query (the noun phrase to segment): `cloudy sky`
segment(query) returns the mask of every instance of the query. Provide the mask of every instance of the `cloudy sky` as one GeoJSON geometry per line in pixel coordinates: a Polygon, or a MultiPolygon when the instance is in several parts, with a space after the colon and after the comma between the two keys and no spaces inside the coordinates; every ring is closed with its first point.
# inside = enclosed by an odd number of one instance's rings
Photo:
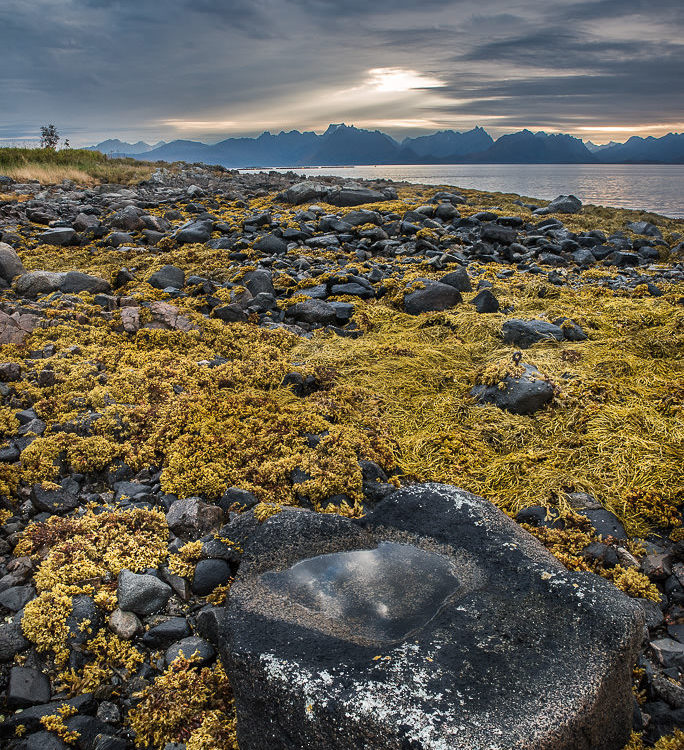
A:
{"type": "Polygon", "coordinates": [[[481,124],[494,136],[524,128],[566,132],[599,142],[684,130],[684,0],[303,0],[0,0],[0,140],[34,139],[41,124],[52,122],[78,146],[113,137],[150,140],[184,138],[213,142],[230,135],[248,135],[293,128],[322,131],[331,121],[382,129],[399,138],[446,128],[465,129],[481,124]]]}

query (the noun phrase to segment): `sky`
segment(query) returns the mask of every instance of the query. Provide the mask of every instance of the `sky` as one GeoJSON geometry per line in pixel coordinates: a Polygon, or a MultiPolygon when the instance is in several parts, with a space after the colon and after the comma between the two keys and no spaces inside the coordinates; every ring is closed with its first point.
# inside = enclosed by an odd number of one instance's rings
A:
{"type": "Polygon", "coordinates": [[[480,124],[495,137],[524,128],[567,133],[599,143],[684,130],[684,1],[678,0],[379,0],[0,0],[0,143],[34,141],[41,125],[51,122],[75,145],[90,145],[107,138],[154,141],[180,138],[215,142],[225,137],[293,129],[323,131],[330,122],[384,130],[399,139],[445,129],[466,130],[480,124]]]}

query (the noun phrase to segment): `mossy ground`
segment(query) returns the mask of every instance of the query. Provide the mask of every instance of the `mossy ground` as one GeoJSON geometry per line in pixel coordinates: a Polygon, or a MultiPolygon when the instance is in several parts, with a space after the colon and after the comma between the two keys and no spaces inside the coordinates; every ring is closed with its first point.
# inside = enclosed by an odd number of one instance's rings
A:
{"type": "MultiPolygon", "coordinates": [[[[74,303],[56,300],[47,311],[48,326],[36,329],[22,346],[5,347],[3,358],[34,368],[26,353],[54,343],[56,355],[39,363],[55,370],[55,384],[41,388],[28,378],[14,385],[19,400],[48,424],[48,431],[23,452],[20,470],[0,468],[0,493],[12,496],[20,482],[48,484],[71,470],[96,477],[118,458],[138,469],[151,465],[162,468],[162,490],[184,496],[200,494],[212,500],[234,484],[257,494],[263,517],[298,499],[288,478],[295,467],[312,477],[297,489],[324,510],[359,514],[363,496],[359,457],[374,460],[401,481],[448,482],[485,496],[511,514],[530,504],[555,505],[568,522],[567,530],[534,532],[568,566],[588,570],[580,554],[594,533],[569,507],[566,497],[570,491],[589,492],[619,516],[633,535],[680,523],[677,508],[684,500],[681,459],[684,454],[684,320],[682,284],[665,286],[662,298],[610,289],[601,282],[616,275],[616,269],[604,268],[566,277],[566,285],[556,286],[517,272],[502,280],[491,266],[470,266],[470,273],[491,282],[504,312],[480,316],[470,303],[473,293],[451,311],[413,317],[400,310],[404,288],[416,277],[443,275],[396,262],[385,299],[363,302],[354,297],[355,321],[364,334],[354,340],[319,331],[309,340],[281,331],[265,331],[252,322],[229,324],[203,316],[201,298],[170,299],[195,325],[190,332],[143,329],[134,335],[121,332],[119,313],[106,313],[85,293],[74,303]],[[513,349],[500,341],[501,324],[507,318],[573,318],[589,335],[587,342],[538,343],[523,358],[549,378],[557,391],[552,405],[533,416],[518,416],[475,403],[468,394],[471,386],[511,368],[513,349]],[[292,370],[317,376],[318,389],[302,399],[280,382],[292,370]],[[53,431],[54,425],[76,424],[95,411],[98,415],[88,436],[53,431]],[[346,494],[349,504],[325,508],[327,497],[346,494]],[[325,436],[313,449],[307,440],[309,434],[325,436]],[[219,357],[228,361],[210,369],[205,363],[219,357]]],[[[65,621],[64,595],[88,592],[110,611],[117,604],[110,582],[124,565],[136,570],[165,560],[165,523],[154,515],[138,519],[150,533],[131,535],[132,517],[121,511],[72,521],[56,519],[27,531],[17,553],[37,555],[40,597],[26,609],[25,632],[39,647],[52,652],[65,685],[76,692],[105,684],[112,670],[136,669],[136,650],[99,632],[87,644],[94,660],[88,673],[64,672],[64,627],[45,640],[40,623],[65,621]]],[[[130,720],[142,743],[155,747],[183,739],[194,750],[231,746],[230,707],[208,689],[226,676],[180,663],[155,682],[130,720]],[[168,709],[170,691],[181,708],[156,720],[168,709]]],[[[143,303],[168,298],[143,281],[155,270],[169,262],[214,280],[239,282],[249,265],[203,245],[112,251],[102,247],[60,248],[35,244],[34,236],[43,228],[34,225],[19,252],[28,269],[81,270],[111,279],[122,265],[134,269],[136,278],[119,292],[143,303]]],[[[648,218],[658,224],[667,240],[683,223],[640,213],[587,206],[579,216],[561,217],[571,230],[623,231],[625,222],[648,218]]],[[[300,208],[280,207],[269,195],[247,205],[213,199],[209,210],[237,229],[249,214],[267,209],[288,222],[300,208]]],[[[463,216],[496,206],[501,214],[529,215],[511,196],[467,191],[463,216]]],[[[611,571],[592,567],[634,596],[658,596],[646,577],[619,566],[611,571]]],[[[439,188],[406,187],[398,200],[367,208],[401,212],[426,202],[439,188]]],[[[275,287],[295,297],[302,286],[275,265],[275,287]]],[[[172,564],[189,576],[194,560],[190,548],[172,564]]],[[[322,254],[343,264],[363,265],[340,249],[322,254]]],[[[7,412],[5,435],[16,430],[7,412]]],[[[306,247],[296,255],[322,255],[306,247]]],[[[256,266],[257,252],[244,247],[256,266]]]]}

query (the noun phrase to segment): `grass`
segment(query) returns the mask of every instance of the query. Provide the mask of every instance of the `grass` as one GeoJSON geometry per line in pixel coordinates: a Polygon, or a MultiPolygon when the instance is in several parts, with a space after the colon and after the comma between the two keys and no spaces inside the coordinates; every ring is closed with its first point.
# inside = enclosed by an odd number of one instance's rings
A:
{"type": "Polygon", "coordinates": [[[149,178],[156,167],[154,163],[141,161],[130,158],[119,158],[113,159],[99,152],[80,149],[64,149],[57,151],[49,149],[27,148],[0,148],[0,173],[19,181],[29,181],[36,180],[43,184],[57,184],[66,179],[71,180],[79,184],[92,185],[99,183],[133,184],[149,178]]]}

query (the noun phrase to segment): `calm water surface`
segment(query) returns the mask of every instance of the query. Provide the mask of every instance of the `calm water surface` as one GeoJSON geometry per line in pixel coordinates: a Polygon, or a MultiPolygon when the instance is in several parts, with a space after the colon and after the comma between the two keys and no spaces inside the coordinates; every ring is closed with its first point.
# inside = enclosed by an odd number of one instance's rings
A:
{"type": "MultiPolygon", "coordinates": [[[[339,167],[293,168],[296,172],[309,176],[335,175],[344,177],[373,179],[381,178],[418,183],[451,185],[494,192],[514,193],[533,198],[551,199],[560,194],[572,193],[586,203],[656,212],[671,217],[684,218],[684,165],[508,165],[459,165],[392,165],[339,167]]],[[[276,171],[291,171],[285,168],[276,171]]]]}

